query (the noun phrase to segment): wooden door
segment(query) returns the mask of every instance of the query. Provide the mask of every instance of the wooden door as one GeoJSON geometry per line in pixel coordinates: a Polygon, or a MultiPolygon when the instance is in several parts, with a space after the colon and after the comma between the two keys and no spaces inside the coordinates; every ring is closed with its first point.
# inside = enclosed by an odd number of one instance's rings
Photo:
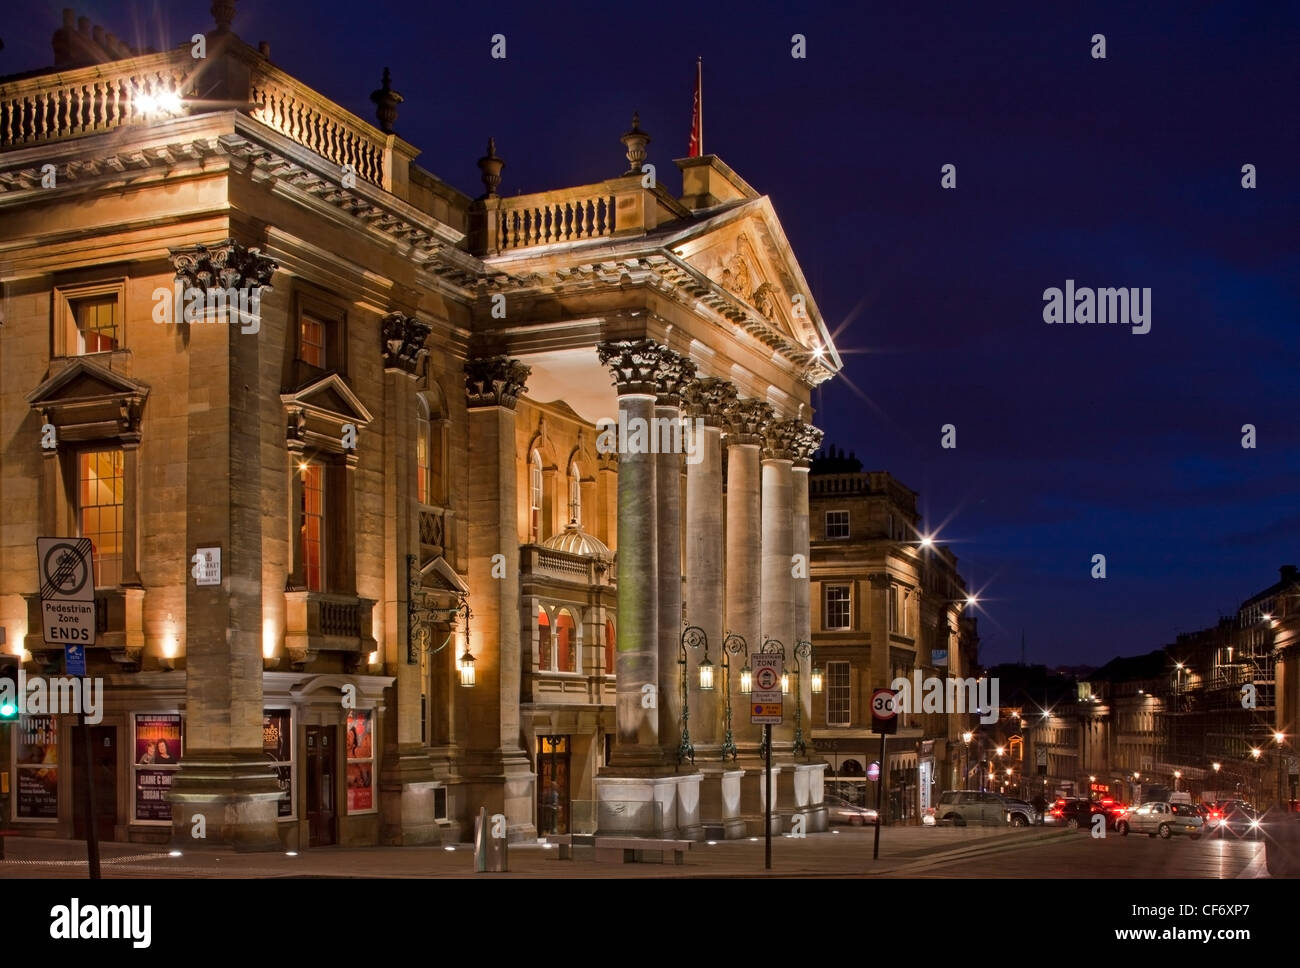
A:
{"type": "Polygon", "coordinates": [[[309,847],[333,845],[337,839],[336,772],[337,744],[337,726],[308,726],[306,730],[306,813],[309,829],[309,847]]]}

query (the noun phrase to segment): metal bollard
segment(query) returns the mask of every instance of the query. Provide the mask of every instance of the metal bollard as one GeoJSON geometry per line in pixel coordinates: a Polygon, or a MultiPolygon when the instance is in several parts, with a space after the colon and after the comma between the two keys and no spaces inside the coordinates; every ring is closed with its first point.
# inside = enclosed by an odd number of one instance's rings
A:
{"type": "Polygon", "coordinates": [[[481,807],[475,826],[475,871],[479,873],[486,872],[508,872],[508,829],[507,820],[504,814],[494,814],[489,817],[485,807],[481,807]]]}

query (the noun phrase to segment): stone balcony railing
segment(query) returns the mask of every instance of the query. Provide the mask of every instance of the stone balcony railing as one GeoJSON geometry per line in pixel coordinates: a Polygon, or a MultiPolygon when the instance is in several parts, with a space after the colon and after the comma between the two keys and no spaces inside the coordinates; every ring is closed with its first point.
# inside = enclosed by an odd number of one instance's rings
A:
{"type": "MultiPolygon", "coordinates": [[[[134,666],[140,662],[145,645],[143,610],[145,590],[140,586],[97,587],[94,599],[96,628],[95,639],[89,648],[108,650],[113,660],[123,665],[134,666]]],[[[24,646],[36,660],[48,664],[62,664],[63,646],[44,643],[42,608],[39,594],[26,596],[29,627],[24,646]]]]}
{"type": "Polygon", "coordinates": [[[548,578],[589,585],[615,584],[615,572],[613,563],[545,548],[535,544],[520,546],[520,570],[522,575],[538,578],[548,578]]]}
{"type": "Polygon", "coordinates": [[[294,590],[285,592],[286,607],[285,648],[292,664],[300,668],[311,662],[322,651],[345,653],[357,660],[364,660],[376,646],[372,631],[374,601],[349,595],[294,590]]]}
{"type": "Polygon", "coordinates": [[[662,223],[685,216],[688,212],[662,188],[644,189],[641,175],[630,175],[590,185],[508,197],[497,197],[481,200],[470,212],[471,251],[477,255],[491,256],[529,248],[643,234],[662,223]]]}
{"type": "Polygon", "coordinates": [[[176,93],[189,111],[238,110],[339,167],[350,166],[357,179],[390,190],[406,185],[415,150],[396,136],[388,135],[277,68],[256,51],[238,42],[209,51],[207,59],[194,60],[188,46],[71,70],[53,71],[0,84],[0,151],[98,134],[152,120],[146,99],[176,93]]]}

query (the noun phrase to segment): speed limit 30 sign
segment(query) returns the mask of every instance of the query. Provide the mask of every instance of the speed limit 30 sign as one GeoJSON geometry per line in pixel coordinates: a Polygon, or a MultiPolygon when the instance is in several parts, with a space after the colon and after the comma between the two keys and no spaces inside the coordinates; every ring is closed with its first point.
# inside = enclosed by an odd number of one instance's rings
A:
{"type": "Polygon", "coordinates": [[[873,691],[871,699],[871,707],[873,731],[882,735],[896,735],[898,722],[898,694],[896,690],[881,688],[873,691]]]}

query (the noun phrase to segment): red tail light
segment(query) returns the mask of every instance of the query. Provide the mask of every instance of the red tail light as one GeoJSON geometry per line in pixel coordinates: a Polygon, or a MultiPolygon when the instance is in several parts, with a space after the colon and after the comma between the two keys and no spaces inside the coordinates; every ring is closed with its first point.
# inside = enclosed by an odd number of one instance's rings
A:
{"type": "Polygon", "coordinates": [[[1063,815],[1063,810],[1058,808],[1050,811],[1051,815],[1059,817],[1063,815]]]}

